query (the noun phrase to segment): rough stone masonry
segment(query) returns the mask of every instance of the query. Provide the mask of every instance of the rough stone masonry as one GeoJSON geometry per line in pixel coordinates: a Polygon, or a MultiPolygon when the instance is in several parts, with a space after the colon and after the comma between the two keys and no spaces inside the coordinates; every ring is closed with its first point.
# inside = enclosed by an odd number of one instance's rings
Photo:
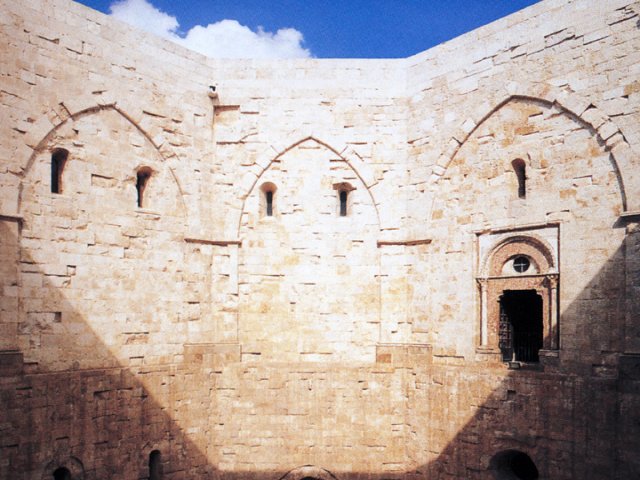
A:
{"type": "Polygon", "coordinates": [[[390,60],[218,60],[203,57],[67,0],[0,1],[0,479],[58,480],[141,479],[308,480],[640,479],[640,3],[627,0],[548,0],[412,57],[390,60]]]}

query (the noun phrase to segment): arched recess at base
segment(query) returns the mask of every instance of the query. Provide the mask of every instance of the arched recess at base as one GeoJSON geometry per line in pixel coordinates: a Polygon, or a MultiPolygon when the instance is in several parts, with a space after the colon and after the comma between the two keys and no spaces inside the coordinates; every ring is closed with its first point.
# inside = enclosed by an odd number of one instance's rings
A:
{"type": "Polygon", "coordinates": [[[303,480],[307,479],[324,480],[338,480],[336,476],[326,469],[311,465],[306,465],[294,469],[290,471],[278,480],[303,480]]]}
{"type": "Polygon", "coordinates": [[[489,469],[492,473],[495,480],[535,480],[539,479],[539,472],[537,467],[529,455],[519,450],[504,450],[494,455],[490,462],[489,469]]]}
{"type": "Polygon", "coordinates": [[[66,456],[56,455],[54,459],[49,462],[44,468],[41,479],[44,480],[60,479],[80,480],[84,480],[85,476],[84,467],[81,461],[75,457],[71,456],[66,456]]]}

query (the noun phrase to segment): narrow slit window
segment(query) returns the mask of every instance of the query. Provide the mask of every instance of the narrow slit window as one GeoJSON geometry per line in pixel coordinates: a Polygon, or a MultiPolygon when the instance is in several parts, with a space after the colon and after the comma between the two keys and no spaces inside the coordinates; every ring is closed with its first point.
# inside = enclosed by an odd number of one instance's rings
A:
{"type": "Polygon", "coordinates": [[[137,206],[141,209],[144,205],[144,193],[151,175],[151,169],[145,167],[138,169],[137,174],[136,186],[137,196],[137,206]]]}
{"type": "Polygon", "coordinates": [[[266,215],[269,216],[273,216],[273,191],[270,190],[265,192],[266,208],[266,215]]]}
{"type": "Polygon", "coordinates": [[[161,451],[157,450],[153,450],[149,456],[149,480],[161,480],[162,478],[161,451]]]}
{"type": "Polygon", "coordinates": [[[521,159],[515,159],[512,163],[513,168],[517,178],[518,186],[518,198],[526,198],[526,167],[525,162],[521,159]]]}
{"type": "Polygon", "coordinates": [[[62,193],[62,176],[65,164],[68,158],[69,152],[64,149],[57,149],[52,152],[51,163],[51,192],[57,194],[62,193]]]}
{"type": "Polygon", "coordinates": [[[341,217],[343,217],[347,216],[347,205],[348,193],[346,190],[342,190],[339,192],[340,208],[339,213],[341,217]]]}
{"type": "Polygon", "coordinates": [[[277,213],[276,209],[275,200],[276,202],[275,194],[277,190],[277,186],[273,183],[267,181],[260,186],[259,203],[259,207],[260,217],[272,217],[277,213]]]}

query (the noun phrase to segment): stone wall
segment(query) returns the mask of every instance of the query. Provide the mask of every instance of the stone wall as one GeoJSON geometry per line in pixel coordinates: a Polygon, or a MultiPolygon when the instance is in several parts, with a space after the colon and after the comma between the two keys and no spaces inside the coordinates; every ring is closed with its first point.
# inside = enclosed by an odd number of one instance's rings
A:
{"type": "Polygon", "coordinates": [[[1,1],[0,6],[0,109],[0,477],[46,480],[61,466],[75,479],[149,478],[149,454],[160,451],[163,478],[468,479],[509,478],[507,460],[515,451],[529,456],[542,478],[633,478],[638,475],[640,309],[639,216],[640,3],[628,1],[548,0],[406,60],[210,60],[66,0],[1,1]],[[498,340],[501,296],[508,290],[544,291],[544,343],[539,362],[503,362],[498,340]],[[59,192],[51,192],[51,157],[66,151],[59,192]],[[525,255],[536,263],[523,276],[513,272],[515,255],[525,255]],[[346,216],[340,214],[340,192],[347,192],[346,216]],[[272,210],[267,214],[267,191],[273,194],[272,210]]]}

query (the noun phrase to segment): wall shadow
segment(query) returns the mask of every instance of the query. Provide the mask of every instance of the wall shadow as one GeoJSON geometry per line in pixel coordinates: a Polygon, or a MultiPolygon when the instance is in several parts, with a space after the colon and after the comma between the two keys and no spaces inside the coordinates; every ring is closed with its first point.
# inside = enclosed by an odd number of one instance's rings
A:
{"type": "MultiPolygon", "coordinates": [[[[495,454],[509,450],[523,452],[534,461],[541,479],[612,479],[637,478],[640,471],[640,377],[638,356],[624,356],[625,289],[613,294],[611,288],[621,285],[621,271],[626,263],[623,245],[604,265],[579,296],[563,311],[563,318],[578,318],[576,331],[566,331],[560,321],[562,349],[558,358],[547,358],[538,366],[509,370],[501,363],[493,365],[470,362],[457,366],[422,363],[408,357],[403,365],[372,365],[357,372],[373,376],[401,374],[403,420],[397,445],[375,444],[375,437],[391,427],[374,419],[352,428],[370,432],[371,449],[352,453],[352,469],[330,464],[331,453],[321,456],[309,453],[309,464],[329,470],[338,480],[381,480],[394,478],[461,479],[524,478],[490,470],[495,454]],[[379,461],[393,448],[399,448],[404,464],[391,467],[379,461]],[[590,317],[584,304],[599,307],[590,317]]],[[[242,393],[235,392],[225,412],[221,391],[234,389],[221,381],[224,370],[232,367],[248,377],[261,367],[215,358],[179,361],[155,365],[121,366],[107,345],[88,325],[81,335],[92,334],[93,356],[112,359],[105,368],[47,371],[46,365],[14,364],[14,371],[4,369],[0,381],[2,405],[0,412],[0,479],[53,479],[53,470],[62,466],[86,480],[111,478],[144,479],[149,477],[148,460],[153,449],[162,452],[163,479],[221,478],[239,480],[259,478],[278,479],[297,467],[274,457],[271,469],[234,469],[232,460],[223,457],[236,454],[224,442],[241,441],[217,430],[232,410],[247,420],[275,408],[294,406],[302,401],[295,397],[283,399],[265,393],[266,401],[258,408],[238,403],[242,393]]],[[[83,312],[72,312],[56,277],[42,276],[48,284],[29,286],[23,281],[19,288],[58,292],[58,298],[42,299],[52,305],[62,305],[66,315],[81,316],[83,312]]],[[[314,368],[324,374],[337,366],[266,365],[289,373],[314,368]]],[[[21,272],[39,273],[37,261],[21,252],[21,272]]],[[[276,439],[289,448],[300,448],[305,441],[292,430],[292,436],[276,439]]],[[[58,321],[55,316],[40,319],[53,335],[43,341],[55,341],[58,321]]],[[[7,238],[6,230],[2,240],[3,258],[12,257],[5,251],[21,243],[19,238],[7,238]]],[[[322,411],[320,405],[309,406],[322,419],[340,415],[341,411],[322,411]]],[[[354,396],[346,412],[371,408],[354,396]]],[[[321,424],[313,424],[315,440],[331,433],[321,424]]],[[[336,422],[336,429],[351,429],[348,416],[336,422]]],[[[348,365],[334,375],[354,376],[348,365]]],[[[314,470],[303,470],[311,479],[314,470]]]]}
{"type": "MultiPolygon", "coordinates": [[[[464,412],[474,411],[470,419],[458,430],[453,439],[441,447],[436,437],[422,453],[436,457],[419,469],[429,480],[456,479],[617,479],[640,478],[640,395],[640,355],[625,355],[625,319],[629,319],[626,312],[624,278],[626,245],[622,245],[591,280],[577,298],[564,310],[560,320],[560,335],[561,347],[558,357],[543,357],[540,364],[524,365],[520,369],[464,367],[459,367],[460,373],[444,375],[453,385],[435,385],[442,392],[413,398],[416,412],[425,398],[432,406],[448,402],[456,406],[456,412],[424,412],[432,429],[447,431],[447,422],[456,422],[464,412]],[[524,452],[536,465],[539,477],[529,476],[496,466],[495,456],[509,450],[524,452]],[[483,401],[477,403],[478,385],[485,389],[492,384],[493,388],[483,401]],[[462,394],[457,399],[451,392],[462,394]]],[[[640,320],[633,311],[631,321],[637,324],[640,320]]],[[[441,375],[436,368],[432,373],[436,376],[441,375]]]]}
{"type": "MultiPolygon", "coordinates": [[[[80,331],[71,332],[80,341],[93,346],[86,354],[105,359],[103,368],[48,371],[48,365],[15,360],[23,354],[13,351],[0,354],[4,362],[0,382],[1,397],[0,422],[0,479],[52,479],[54,470],[60,467],[67,468],[76,478],[91,479],[121,478],[126,479],[144,479],[149,475],[149,455],[154,450],[160,450],[165,478],[213,478],[213,469],[198,443],[208,430],[208,413],[212,401],[207,388],[199,390],[196,386],[215,384],[212,371],[182,364],[121,366],[102,339],[88,325],[80,331]],[[192,402],[199,402],[193,415],[184,415],[192,402]],[[177,415],[183,420],[180,424],[174,419],[177,415]],[[186,435],[195,430],[203,433],[186,435]]],[[[68,318],[81,318],[83,312],[75,311],[64,297],[59,277],[43,274],[44,283],[33,288],[23,277],[21,288],[27,291],[34,288],[49,293],[43,300],[42,315],[30,317],[39,324],[30,326],[38,329],[40,342],[55,342],[57,336],[66,334],[64,321],[68,318]],[[63,313],[60,317],[52,312],[43,312],[53,305],[63,313]],[[58,291],[55,299],[49,294],[58,291]]],[[[20,260],[22,272],[41,274],[36,261],[22,251],[20,260]]],[[[7,251],[20,243],[19,239],[7,238],[7,230],[3,230],[2,247],[4,259],[15,255],[7,251]]],[[[75,354],[60,347],[56,355],[66,356],[75,354]]],[[[24,319],[18,328],[29,329],[24,319]]],[[[5,283],[18,284],[18,280],[5,279],[5,283]]]]}

